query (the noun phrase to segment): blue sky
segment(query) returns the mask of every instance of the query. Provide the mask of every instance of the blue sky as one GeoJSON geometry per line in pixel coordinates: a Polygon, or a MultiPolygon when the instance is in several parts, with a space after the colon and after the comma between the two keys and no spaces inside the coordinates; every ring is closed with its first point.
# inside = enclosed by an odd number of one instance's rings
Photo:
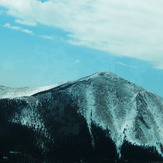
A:
{"type": "Polygon", "coordinates": [[[36,86],[41,86],[54,84],[70,80],[74,80],[101,71],[110,71],[151,91],[163,97],[163,44],[163,24],[162,20],[163,12],[161,7],[163,4],[162,0],[158,0],[157,3],[153,0],[144,0],[143,2],[139,0],[124,1],[118,0],[93,0],[95,1],[85,0],[79,2],[71,0],[51,0],[47,1],[31,0],[0,0],[0,85],[13,87],[36,86]]]}

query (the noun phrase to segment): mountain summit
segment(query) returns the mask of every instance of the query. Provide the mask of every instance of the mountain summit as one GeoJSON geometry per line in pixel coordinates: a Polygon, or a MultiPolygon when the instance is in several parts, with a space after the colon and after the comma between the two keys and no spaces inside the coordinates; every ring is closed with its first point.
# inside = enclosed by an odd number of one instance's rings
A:
{"type": "Polygon", "coordinates": [[[8,93],[8,97],[0,99],[0,159],[9,160],[23,160],[35,162],[42,161],[87,161],[115,161],[119,160],[132,161],[161,161],[163,157],[163,98],[151,93],[136,85],[109,72],[102,72],[74,81],[68,82],[39,91],[35,94],[31,94],[26,96],[10,97],[10,92],[12,95],[12,90],[8,93]]]}

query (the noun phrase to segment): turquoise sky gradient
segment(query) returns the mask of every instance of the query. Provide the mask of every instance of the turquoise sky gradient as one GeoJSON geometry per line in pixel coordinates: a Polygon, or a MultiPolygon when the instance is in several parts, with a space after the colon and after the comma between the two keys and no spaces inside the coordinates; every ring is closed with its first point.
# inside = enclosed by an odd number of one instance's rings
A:
{"type": "MultiPolygon", "coordinates": [[[[4,0],[0,0],[0,73],[0,85],[3,85],[11,87],[38,86],[50,85],[70,80],[74,80],[101,71],[110,71],[122,77],[143,87],[148,90],[157,94],[163,97],[163,87],[162,85],[163,81],[162,56],[161,49],[159,54],[152,57],[155,49],[151,49],[152,52],[147,60],[140,55],[140,53],[133,52],[134,55],[129,56],[130,51],[124,51],[114,45],[114,47],[118,49],[118,52],[111,50],[113,49],[100,48],[108,45],[101,40],[102,41],[91,42],[90,40],[95,37],[88,34],[89,38],[83,37],[81,36],[87,33],[84,32],[79,33],[79,31],[73,32],[70,26],[65,27],[64,25],[47,25],[47,23],[43,23],[33,20],[25,24],[18,20],[26,21],[25,16],[20,18],[11,12],[7,12],[12,9],[12,6],[8,6],[4,0]],[[119,55],[121,51],[123,55],[119,55]],[[159,58],[156,60],[153,58],[159,58]]],[[[148,50],[143,50],[145,56],[148,52],[148,50]]],[[[149,47],[146,42],[145,48],[149,47]]],[[[111,40],[115,42],[116,37],[111,40]]],[[[23,0],[19,0],[19,2],[23,2],[23,0]]],[[[102,39],[98,35],[97,38],[102,39]]],[[[85,17],[80,19],[86,19],[85,17]]],[[[161,41],[161,39],[157,41],[161,41]]]]}

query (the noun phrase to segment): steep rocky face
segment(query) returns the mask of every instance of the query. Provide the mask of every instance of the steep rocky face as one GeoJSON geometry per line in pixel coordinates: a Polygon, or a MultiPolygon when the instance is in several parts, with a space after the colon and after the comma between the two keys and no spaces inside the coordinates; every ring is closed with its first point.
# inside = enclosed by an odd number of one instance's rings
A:
{"type": "Polygon", "coordinates": [[[20,162],[23,160],[35,162],[40,161],[82,161],[106,161],[125,160],[134,161],[138,160],[147,161],[157,161],[162,160],[163,154],[163,104],[163,99],[156,95],[147,91],[142,88],[119,77],[114,74],[106,72],[102,72],[79,80],[65,83],[42,92],[29,96],[16,98],[4,98],[0,100],[0,160],[18,161],[20,162]]]}

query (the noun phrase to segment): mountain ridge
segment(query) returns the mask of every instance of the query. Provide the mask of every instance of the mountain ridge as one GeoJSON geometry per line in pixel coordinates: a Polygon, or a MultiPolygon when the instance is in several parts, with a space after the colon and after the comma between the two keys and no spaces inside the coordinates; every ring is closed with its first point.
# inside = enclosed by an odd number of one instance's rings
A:
{"type": "Polygon", "coordinates": [[[8,93],[12,93],[12,91],[16,90],[17,91],[22,89],[22,90],[26,91],[30,90],[29,91],[27,95],[23,95],[19,94],[12,97],[13,96],[9,97],[8,97],[6,92],[5,93],[4,92],[5,96],[1,94],[0,95],[0,99],[2,98],[14,98],[26,96],[32,96],[36,94],[42,93],[48,91],[52,89],[57,89],[61,87],[64,87],[66,85],[70,84],[70,85],[75,83],[78,82],[85,80],[87,80],[99,75],[100,76],[104,75],[102,74],[113,76],[122,80],[124,80],[129,83],[141,88],[148,92],[152,93],[162,98],[162,97],[154,93],[144,89],[144,88],[138,85],[123,78],[111,72],[103,71],[100,72],[98,72],[88,76],[84,77],[81,78],[76,80],[63,82],[61,83],[52,85],[39,87],[22,87],[16,88],[8,87],[0,85],[0,90],[2,91],[4,89],[9,89],[10,92],[8,93]]]}
{"type": "Polygon", "coordinates": [[[153,94],[162,98],[162,97],[154,93],[144,89],[144,88],[138,85],[123,78],[118,76],[119,75],[113,74],[115,73],[104,71],[100,71],[102,72],[93,73],[95,74],[91,75],[78,79],[77,80],[64,82],[64,83],[57,86],[48,90],[43,91],[39,92],[38,91],[35,95],[34,93],[33,96],[39,94],[39,93],[43,93],[52,89],[59,89],[65,86],[66,87],[67,85],[67,87],[72,85],[76,83],[76,82],[80,82],[86,80],[88,80],[96,76],[102,76],[103,74],[110,75],[114,76],[115,77],[125,81],[131,84],[140,88],[144,91],[149,92],[153,94]]]}
{"type": "MultiPolygon", "coordinates": [[[[48,155],[47,161],[50,157],[53,161],[54,155],[59,161],[64,155],[67,159],[74,157],[79,160],[84,159],[89,159],[94,157],[98,159],[127,160],[141,160],[145,161],[158,160],[162,160],[163,154],[163,129],[162,125],[163,119],[163,99],[156,95],[147,91],[141,87],[134,84],[112,73],[105,72],[101,72],[75,81],[71,81],[41,92],[29,96],[10,99],[0,99],[0,115],[5,115],[0,118],[1,124],[5,124],[7,127],[14,126],[20,130],[22,134],[29,130],[35,135],[29,135],[32,147],[28,148],[28,144],[22,148],[29,153],[35,159],[30,148],[38,150],[38,157],[48,155]]],[[[5,152],[10,151],[21,152],[17,142],[14,147],[4,141],[10,148],[5,152]]],[[[13,154],[8,154],[8,157],[17,157],[13,154]]],[[[3,138],[0,131],[0,140],[3,138]]],[[[21,136],[15,133],[17,138],[21,136]]],[[[3,148],[0,148],[0,152],[3,152],[3,148]]],[[[15,131],[9,130],[11,133],[15,131]]],[[[10,135],[6,135],[6,137],[10,137],[10,135]]]]}

